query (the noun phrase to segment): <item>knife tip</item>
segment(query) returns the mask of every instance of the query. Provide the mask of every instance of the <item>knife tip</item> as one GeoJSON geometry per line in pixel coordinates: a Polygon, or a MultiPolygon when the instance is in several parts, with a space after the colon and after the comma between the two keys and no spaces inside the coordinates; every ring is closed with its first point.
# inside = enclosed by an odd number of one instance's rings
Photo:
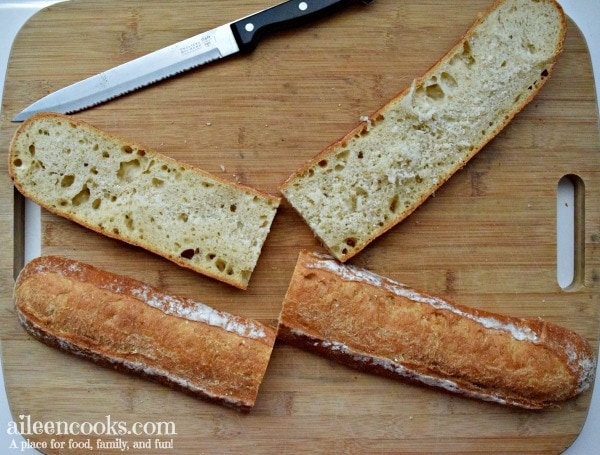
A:
{"type": "Polygon", "coordinates": [[[11,122],[16,123],[20,123],[28,119],[32,114],[25,111],[22,111],[11,119],[11,122]]]}

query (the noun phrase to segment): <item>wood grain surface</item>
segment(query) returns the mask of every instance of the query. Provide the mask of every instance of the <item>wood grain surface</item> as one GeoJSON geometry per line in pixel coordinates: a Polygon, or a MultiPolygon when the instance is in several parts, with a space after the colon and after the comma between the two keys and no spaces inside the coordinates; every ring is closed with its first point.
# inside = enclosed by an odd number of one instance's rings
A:
{"type": "MultiPolygon", "coordinates": [[[[552,411],[528,412],[460,398],[424,388],[363,374],[288,346],[277,345],[254,411],[247,415],[196,400],[165,387],[110,371],[47,347],[28,337],[18,324],[12,305],[12,288],[22,253],[22,199],[14,194],[5,159],[0,161],[0,218],[1,276],[0,329],[5,380],[12,416],[29,415],[32,421],[106,422],[175,422],[176,436],[122,435],[129,444],[150,439],[172,440],[174,447],[151,453],[475,453],[479,452],[558,453],[571,443],[583,427],[591,396],[590,392],[552,411]]],[[[554,74],[538,95],[507,128],[409,218],[370,245],[350,262],[431,293],[439,294],[462,304],[517,316],[542,317],[575,330],[597,347],[600,323],[600,145],[593,77],[586,43],[570,20],[566,45],[554,74]],[[572,288],[562,290],[556,281],[556,185],[565,174],[577,176],[578,271],[572,288]]],[[[76,117],[216,174],[276,194],[278,185],[306,160],[348,131],[427,69],[453,45],[476,18],[493,3],[489,0],[419,1],[378,0],[367,6],[358,5],[311,26],[283,32],[263,41],[251,56],[237,57],[187,73],[81,113],[76,117]]],[[[14,114],[47,93],[138,56],[271,5],[269,0],[180,1],[75,0],[45,9],[28,22],[15,40],[8,68],[2,110],[0,139],[3,156],[18,125],[9,122],[14,114]]],[[[62,255],[157,285],[167,291],[194,298],[216,308],[275,324],[300,248],[323,250],[299,217],[284,200],[246,292],[183,269],[145,251],[96,234],[44,211],[42,215],[42,253],[62,255]]],[[[29,437],[38,441],[117,439],[109,435],[41,435],[29,437]]]]}

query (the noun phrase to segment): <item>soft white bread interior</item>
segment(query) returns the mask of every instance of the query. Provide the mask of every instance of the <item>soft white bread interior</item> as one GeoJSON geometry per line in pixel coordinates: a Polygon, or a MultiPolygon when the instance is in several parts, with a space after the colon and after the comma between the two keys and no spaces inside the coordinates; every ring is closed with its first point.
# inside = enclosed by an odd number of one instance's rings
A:
{"type": "Polygon", "coordinates": [[[461,40],[430,70],[355,129],[328,147],[293,174],[281,187],[281,191],[331,253],[342,262],[351,258],[369,243],[405,218],[470,159],[508,123],[535,95],[548,78],[562,49],[567,22],[560,7],[554,0],[506,0],[498,2],[470,28],[461,40]]]}
{"type": "Polygon", "coordinates": [[[275,339],[275,330],[254,320],[221,312],[193,300],[163,293],[158,289],[127,277],[110,273],[81,262],[55,256],[47,256],[31,260],[21,272],[15,285],[14,295],[15,309],[21,324],[32,336],[49,345],[117,370],[145,377],[196,396],[247,412],[253,407],[270,358],[275,339]]]}
{"type": "Polygon", "coordinates": [[[277,336],[281,340],[360,370],[409,381],[477,399],[529,409],[552,407],[587,390],[593,382],[595,367],[594,353],[588,341],[573,331],[540,319],[525,319],[488,312],[453,303],[443,298],[429,295],[358,267],[341,264],[331,256],[306,252],[301,252],[281,311],[277,336]]]}
{"type": "Polygon", "coordinates": [[[281,199],[223,179],[160,154],[142,145],[100,130],[86,123],[58,114],[40,114],[29,119],[17,130],[10,146],[9,169],[15,185],[20,192],[46,209],[108,236],[145,248],[183,266],[243,289],[247,288],[281,199]]]}

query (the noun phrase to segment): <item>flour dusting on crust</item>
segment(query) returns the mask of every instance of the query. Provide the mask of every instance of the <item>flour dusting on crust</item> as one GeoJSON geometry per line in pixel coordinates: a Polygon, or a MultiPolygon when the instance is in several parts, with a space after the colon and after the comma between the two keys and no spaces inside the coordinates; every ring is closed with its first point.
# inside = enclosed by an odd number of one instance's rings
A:
{"type": "MultiPolygon", "coordinates": [[[[125,283],[118,275],[113,275],[113,280],[99,283],[99,287],[112,293],[130,295],[152,307],[156,308],[166,314],[210,325],[245,337],[259,340],[268,338],[265,331],[260,325],[248,320],[244,320],[228,313],[222,312],[196,301],[163,293],[157,289],[132,279],[125,283]]],[[[79,263],[70,262],[64,269],[54,266],[49,266],[45,263],[39,263],[34,270],[39,273],[57,273],[63,275],[74,276],[83,275],[91,270],[90,266],[79,263]]]]}
{"type": "Polygon", "coordinates": [[[479,316],[465,312],[446,301],[442,299],[425,295],[405,285],[360,268],[350,265],[341,264],[332,257],[324,254],[313,254],[319,260],[308,264],[306,268],[317,268],[334,273],[347,281],[361,282],[382,288],[397,295],[416,302],[428,304],[437,309],[450,311],[462,317],[468,318],[480,324],[485,328],[501,330],[509,333],[516,339],[520,341],[530,341],[537,344],[540,340],[538,334],[528,327],[519,327],[511,323],[505,323],[495,318],[488,316],[479,316]]]}

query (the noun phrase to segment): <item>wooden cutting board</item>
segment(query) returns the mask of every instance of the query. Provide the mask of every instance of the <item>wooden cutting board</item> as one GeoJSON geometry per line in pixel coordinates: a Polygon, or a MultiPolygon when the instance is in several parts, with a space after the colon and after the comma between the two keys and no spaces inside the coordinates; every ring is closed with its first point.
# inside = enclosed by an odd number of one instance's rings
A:
{"type": "MultiPolygon", "coordinates": [[[[22,251],[22,200],[14,194],[3,159],[1,165],[1,285],[0,324],[5,382],[13,416],[28,415],[31,421],[82,423],[124,422],[131,431],[136,422],[150,422],[149,430],[171,421],[177,434],[33,435],[31,441],[87,441],[100,452],[97,439],[147,442],[157,439],[174,447],[155,451],[166,453],[226,453],[513,452],[557,453],[569,445],[582,429],[590,401],[590,392],[556,410],[533,412],[508,409],[356,372],[291,347],[277,345],[254,411],[247,415],[202,402],[153,383],[119,374],[54,350],[28,337],[18,324],[12,307],[13,272],[19,270],[22,251]]],[[[356,257],[353,263],[426,291],[443,295],[463,304],[523,317],[542,317],[578,331],[597,347],[600,322],[600,194],[598,117],[588,47],[570,20],[566,46],[553,76],[534,101],[475,158],[411,216],[356,257]],[[564,291],[556,282],[556,185],[565,174],[576,180],[577,270],[574,286],[564,291]]],[[[442,56],[492,0],[418,1],[379,0],[368,6],[359,5],[311,26],[285,32],[265,40],[251,56],[233,59],[187,73],[75,116],[223,177],[275,194],[280,183],[302,163],[357,124],[361,115],[369,115],[442,56]]],[[[30,19],[16,39],[8,68],[1,120],[1,149],[5,154],[16,127],[9,119],[24,107],[49,92],[120,63],[270,5],[270,0],[189,1],[77,0],[50,7],[30,19]]],[[[300,248],[323,250],[301,219],[284,200],[247,291],[241,291],[183,269],[145,251],[103,237],[43,211],[42,254],[60,254],[139,279],[227,311],[274,324],[300,248]]]]}

